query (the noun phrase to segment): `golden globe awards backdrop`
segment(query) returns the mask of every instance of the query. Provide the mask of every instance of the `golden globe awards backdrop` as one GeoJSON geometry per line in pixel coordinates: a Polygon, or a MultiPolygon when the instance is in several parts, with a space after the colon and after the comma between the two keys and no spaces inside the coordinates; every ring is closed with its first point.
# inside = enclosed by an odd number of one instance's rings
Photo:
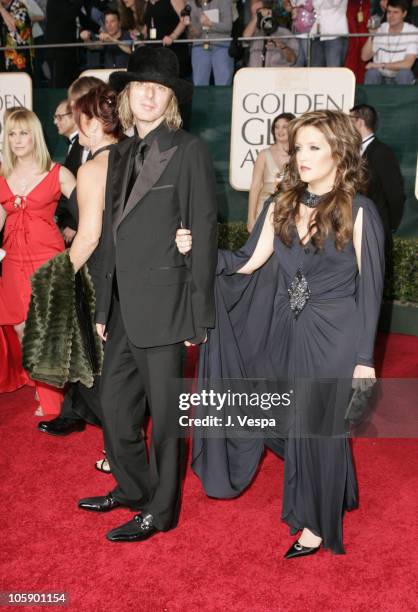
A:
{"type": "Polygon", "coordinates": [[[16,106],[22,106],[32,111],[33,98],[32,93],[32,81],[29,75],[25,73],[16,73],[6,72],[0,74],[0,144],[2,150],[4,118],[4,113],[6,109],[16,106]]]}
{"type": "Polygon", "coordinates": [[[297,116],[309,111],[324,109],[348,111],[354,105],[355,87],[355,75],[347,68],[243,68],[236,73],[233,85],[233,92],[230,157],[230,185],[237,190],[249,190],[251,182],[253,166],[259,151],[274,143],[271,134],[271,124],[275,117],[284,112],[292,113],[297,116]]]}

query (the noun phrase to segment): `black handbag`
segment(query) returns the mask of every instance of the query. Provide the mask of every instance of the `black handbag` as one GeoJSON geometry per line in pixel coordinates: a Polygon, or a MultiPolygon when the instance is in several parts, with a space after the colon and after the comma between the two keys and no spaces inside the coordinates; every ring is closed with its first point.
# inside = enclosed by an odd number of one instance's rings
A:
{"type": "Polygon", "coordinates": [[[368,386],[357,385],[353,390],[346,412],[345,418],[353,425],[359,425],[364,418],[370,405],[375,383],[371,382],[368,386]]]}

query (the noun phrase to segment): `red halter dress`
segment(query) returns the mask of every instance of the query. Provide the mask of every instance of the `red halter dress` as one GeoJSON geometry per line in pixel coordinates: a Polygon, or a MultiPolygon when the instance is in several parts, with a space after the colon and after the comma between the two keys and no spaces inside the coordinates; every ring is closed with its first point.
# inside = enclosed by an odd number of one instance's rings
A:
{"type": "MultiPolygon", "coordinates": [[[[55,164],[44,178],[25,196],[13,193],[5,177],[0,177],[0,203],[7,214],[2,248],[7,252],[2,263],[2,274],[0,281],[0,392],[11,391],[28,382],[28,378],[22,369],[19,356],[20,348],[13,336],[14,331],[12,326],[23,322],[26,318],[31,292],[30,277],[38,268],[65,248],[64,241],[54,220],[54,216],[58,201],[61,195],[59,178],[60,164],[55,164]]],[[[36,381],[37,392],[44,414],[59,414],[63,391],[36,381]]]]}

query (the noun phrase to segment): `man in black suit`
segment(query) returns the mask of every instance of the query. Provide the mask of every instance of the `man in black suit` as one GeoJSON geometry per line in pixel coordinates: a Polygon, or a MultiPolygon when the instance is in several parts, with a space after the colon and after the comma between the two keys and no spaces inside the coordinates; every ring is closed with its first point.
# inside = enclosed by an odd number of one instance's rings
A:
{"type": "Polygon", "coordinates": [[[111,75],[110,85],[120,92],[120,114],[125,130],[135,124],[137,135],[121,142],[110,152],[104,222],[101,243],[103,267],[97,294],[97,331],[106,341],[101,396],[105,445],[112,473],[117,482],[116,488],[106,496],[80,500],[79,506],[84,509],[102,512],[124,505],[140,512],[133,519],[108,533],[107,538],[112,541],[142,541],[160,531],[166,531],[176,526],[180,507],[181,478],[184,465],[184,443],[179,424],[177,381],[181,378],[184,344],[198,344],[205,340],[207,328],[215,324],[213,285],[217,255],[215,181],[212,163],[206,148],[198,138],[181,130],[178,105],[192,95],[192,85],[178,78],[179,68],[175,54],[169,48],[139,48],[130,58],[127,72],[116,72],[111,75]],[[191,258],[180,255],[174,241],[176,230],[182,224],[191,229],[196,242],[191,258]],[[149,460],[141,431],[147,404],[152,421],[152,433],[149,460]]]}
{"type": "MultiPolygon", "coordinates": [[[[78,169],[82,163],[84,148],[79,144],[77,128],[74,121],[70,104],[68,100],[62,100],[57,107],[54,116],[54,123],[57,128],[59,135],[65,137],[68,143],[68,151],[63,165],[76,177],[78,169]]],[[[77,227],[76,221],[67,209],[67,199],[62,195],[56,211],[57,223],[63,233],[64,239],[67,244],[71,242],[75,235],[77,227]]]]}
{"type": "Polygon", "coordinates": [[[386,246],[389,250],[392,243],[392,233],[398,229],[402,218],[405,198],[403,179],[398,161],[392,149],[375,137],[375,133],[377,126],[378,118],[376,110],[368,105],[362,104],[353,107],[350,112],[356,127],[362,138],[362,155],[366,161],[369,173],[368,197],[374,202],[379,212],[384,226],[386,239],[386,246]]]}

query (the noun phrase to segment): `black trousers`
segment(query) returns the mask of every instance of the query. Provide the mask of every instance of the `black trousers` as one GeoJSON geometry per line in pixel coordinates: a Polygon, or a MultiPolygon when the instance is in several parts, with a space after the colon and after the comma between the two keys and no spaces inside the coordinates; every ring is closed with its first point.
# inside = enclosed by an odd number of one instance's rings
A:
{"type": "Polygon", "coordinates": [[[183,368],[184,345],[180,343],[161,347],[139,348],[133,345],[127,336],[123,323],[118,300],[114,297],[106,344],[101,382],[101,400],[105,446],[112,473],[118,483],[113,492],[115,499],[144,514],[152,513],[156,527],[163,531],[176,527],[180,508],[181,482],[184,471],[185,453],[185,440],[179,436],[178,387],[183,368]],[[149,460],[142,430],[148,404],[152,421],[151,446],[149,460]]]}
{"type": "Polygon", "coordinates": [[[78,55],[76,49],[53,49],[53,54],[49,55],[49,63],[52,79],[51,86],[54,88],[68,88],[78,75],[79,69],[78,55]]]}
{"type": "Polygon", "coordinates": [[[74,419],[83,420],[91,424],[101,426],[102,418],[102,413],[100,401],[100,377],[95,377],[94,383],[92,387],[88,388],[79,382],[71,384],[65,395],[61,408],[60,417],[66,419],[74,419]]]}

